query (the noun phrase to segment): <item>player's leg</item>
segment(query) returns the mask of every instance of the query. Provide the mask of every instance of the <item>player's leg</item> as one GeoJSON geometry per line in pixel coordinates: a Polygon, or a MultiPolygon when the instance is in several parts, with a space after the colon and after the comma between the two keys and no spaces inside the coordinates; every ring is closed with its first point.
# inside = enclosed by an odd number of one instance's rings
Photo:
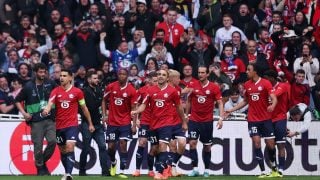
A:
{"type": "Polygon", "coordinates": [[[104,126],[102,125],[96,125],[95,128],[95,130],[93,134],[93,138],[96,142],[98,146],[99,151],[99,155],[100,165],[102,169],[102,176],[106,176],[110,175],[110,173],[108,169],[107,162],[107,157],[108,155],[106,147],[106,140],[104,130],[104,126]]]}
{"type": "Polygon", "coordinates": [[[148,155],[148,167],[149,169],[148,176],[153,177],[154,177],[155,173],[154,173],[153,169],[155,162],[155,157],[158,157],[159,151],[158,153],[159,147],[159,143],[158,139],[157,134],[156,132],[151,130],[148,134],[149,135],[148,139],[149,139],[151,146],[148,155]]]}
{"type": "Polygon", "coordinates": [[[124,176],[124,171],[127,167],[128,154],[127,147],[127,141],[131,140],[132,138],[131,124],[126,126],[120,126],[119,129],[119,144],[120,150],[119,154],[120,158],[120,172],[119,177],[122,178],[128,178],[125,174],[124,176]]]}
{"type": "Polygon", "coordinates": [[[276,169],[276,154],[275,141],[274,130],[273,125],[271,120],[266,120],[268,121],[263,121],[263,126],[261,129],[261,133],[265,140],[266,146],[267,151],[270,162],[270,164],[274,172],[276,169]]]}
{"type": "Polygon", "coordinates": [[[273,122],[274,126],[275,140],[277,145],[278,153],[278,171],[275,173],[273,173],[273,176],[280,177],[284,176],[283,175],[284,168],[285,164],[285,158],[286,152],[285,148],[286,140],[286,130],[287,120],[281,120],[274,123],[273,122]]]}
{"type": "Polygon", "coordinates": [[[209,177],[210,175],[210,169],[209,169],[211,161],[211,151],[213,140],[213,135],[212,137],[213,131],[213,122],[202,122],[204,123],[199,123],[200,135],[200,140],[203,144],[203,149],[202,154],[203,162],[204,160],[205,170],[203,176],[205,177],[209,177]]]}
{"type": "Polygon", "coordinates": [[[80,154],[79,169],[79,176],[86,176],[86,172],[87,156],[89,152],[90,146],[91,148],[92,133],[90,133],[88,126],[89,125],[85,122],[82,122],[80,126],[80,131],[82,135],[82,150],[80,154]]]}
{"type": "Polygon", "coordinates": [[[106,141],[108,145],[108,149],[107,151],[111,162],[110,173],[111,176],[115,176],[116,174],[116,166],[117,162],[115,157],[116,151],[116,142],[117,142],[119,138],[118,127],[114,126],[107,125],[106,136],[106,141]]]}
{"type": "Polygon", "coordinates": [[[65,173],[66,173],[65,177],[67,178],[64,178],[68,180],[72,179],[72,175],[71,177],[72,172],[75,162],[75,155],[74,150],[78,135],[79,132],[78,127],[74,126],[75,127],[69,127],[62,130],[62,133],[59,134],[61,139],[62,139],[62,143],[59,144],[58,143],[61,154],[61,159],[63,164],[65,168],[65,173]]]}
{"type": "Polygon", "coordinates": [[[44,151],[43,152],[43,156],[44,166],[47,172],[47,174],[51,174],[50,173],[45,163],[51,158],[54,152],[56,145],[56,127],[55,122],[51,120],[47,120],[46,125],[47,123],[46,128],[45,135],[44,135],[47,141],[47,145],[44,151]]]}
{"type": "Polygon", "coordinates": [[[199,174],[198,163],[198,159],[197,146],[198,140],[200,133],[199,135],[199,130],[196,122],[189,120],[188,127],[188,135],[190,148],[189,152],[191,161],[193,168],[193,170],[188,176],[192,177],[200,175],[199,174]]]}
{"type": "Polygon", "coordinates": [[[258,162],[259,167],[261,171],[261,175],[258,177],[264,178],[262,177],[266,177],[265,167],[264,162],[264,158],[263,153],[261,149],[261,136],[258,130],[260,124],[258,123],[248,122],[248,126],[249,134],[251,138],[253,144],[255,157],[258,162]]]}
{"type": "Polygon", "coordinates": [[[136,170],[133,174],[134,177],[140,176],[140,170],[143,159],[143,154],[144,150],[147,145],[148,139],[147,141],[148,133],[147,134],[148,130],[149,129],[147,125],[141,125],[141,126],[138,131],[138,149],[136,155],[136,170]]]}
{"type": "Polygon", "coordinates": [[[176,168],[181,157],[184,153],[186,145],[186,133],[182,130],[182,126],[181,125],[177,125],[173,127],[173,137],[176,139],[177,143],[176,148],[177,146],[176,153],[175,151],[172,165],[172,176],[179,176],[182,174],[178,172],[177,172],[176,168]]]}

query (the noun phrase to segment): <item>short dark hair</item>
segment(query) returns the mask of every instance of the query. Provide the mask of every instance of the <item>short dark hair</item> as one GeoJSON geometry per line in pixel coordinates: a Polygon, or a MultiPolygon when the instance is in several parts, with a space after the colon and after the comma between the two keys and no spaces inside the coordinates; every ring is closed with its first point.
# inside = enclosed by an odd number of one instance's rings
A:
{"type": "Polygon", "coordinates": [[[86,75],[86,77],[87,79],[92,77],[93,75],[97,75],[97,72],[95,71],[88,71],[86,75]]]}
{"type": "Polygon", "coordinates": [[[43,63],[37,63],[36,65],[35,63],[33,70],[34,72],[38,72],[39,69],[42,69],[47,70],[47,66],[43,63]]]}
{"type": "Polygon", "coordinates": [[[70,76],[73,76],[73,72],[71,70],[67,69],[62,69],[61,72],[68,72],[66,73],[70,76]]]}
{"type": "Polygon", "coordinates": [[[158,32],[162,32],[165,33],[165,30],[161,28],[160,28],[156,30],[156,35],[158,32]]]}
{"type": "Polygon", "coordinates": [[[197,68],[199,69],[200,68],[206,68],[206,74],[209,74],[209,68],[206,66],[201,65],[197,68]]]}
{"type": "Polygon", "coordinates": [[[271,69],[268,70],[264,72],[264,76],[270,77],[276,79],[277,79],[278,75],[279,74],[275,71],[271,69]]]}
{"type": "Polygon", "coordinates": [[[257,63],[250,63],[248,64],[252,66],[254,71],[258,74],[258,76],[262,77],[263,75],[262,71],[263,73],[263,67],[260,67],[262,66],[257,64],[257,63]]]}
{"type": "Polygon", "coordinates": [[[305,74],[305,71],[302,69],[298,69],[295,74],[305,74]]]}
{"type": "Polygon", "coordinates": [[[237,88],[239,87],[232,87],[230,90],[230,95],[239,95],[240,93],[239,89],[237,88]]]}
{"type": "Polygon", "coordinates": [[[292,107],[289,111],[290,116],[294,116],[300,114],[302,114],[301,110],[300,110],[298,105],[296,105],[292,107]]]}

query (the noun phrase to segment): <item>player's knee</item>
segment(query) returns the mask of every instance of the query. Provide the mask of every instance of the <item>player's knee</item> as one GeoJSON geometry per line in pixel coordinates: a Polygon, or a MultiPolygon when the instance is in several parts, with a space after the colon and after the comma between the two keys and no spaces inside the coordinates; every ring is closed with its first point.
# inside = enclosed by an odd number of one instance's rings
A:
{"type": "Polygon", "coordinates": [[[195,149],[197,145],[197,141],[195,140],[191,140],[189,141],[190,149],[195,149]]]}
{"type": "Polygon", "coordinates": [[[211,152],[211,145],[204,145],[203,150],[206,152],[211,152]]]}
{"type": "Polygon", "coordinates": [[[140,138],[139,141],[139,146],[141,147],[145,147],[147,143],[147,139],[145,138],[140,138]]]}

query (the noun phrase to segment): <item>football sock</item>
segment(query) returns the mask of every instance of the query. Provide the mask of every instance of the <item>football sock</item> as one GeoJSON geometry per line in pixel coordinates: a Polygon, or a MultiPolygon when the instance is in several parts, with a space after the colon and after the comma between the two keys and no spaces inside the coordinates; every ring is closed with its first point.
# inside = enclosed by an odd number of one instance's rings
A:
{"type": "Polygon", "coordinates": [[[151,156],[149,153],[148,155],[148,159],[147,157],[148,161],[148,165],[149,171],[152,171],[153,170],[154,162],[154,156],[151,156]]]}
{"type": "Polygon", "coordinates": [[[116,161],[115,158],[115,152],[116,154],[115,150],[109,148],[108,150],[108,154],[110,158],[111,162],[115,162],[116,161]]]}
{"type": "Polygon", "coordinates": [[[268,149],[268,153],[269,159],[271,163],[271,166],[274,167],[276,166],[275,162],[276,160],[276,149],[274,148],[272,149],[268,149]]]}
{"type": "Polygon", "coordinates": [[[156,168],[156,170],[160,173],[162,173],[164,169],[168,168],[167,167],[166,162],[167,156],[167,152],[160,152],[159,155],[159,162],[156,168]]]}
{"type": "Polygon", "coordinates": [[[176,166],[182,155],[178,153],[174,153],[174,158],[173,165],[175,165],[176,166]]]}
{"type": "Polygon", "coordinates": [[[66,164],[65,170],[67,174],[72,174],[72,172],[75,162],[75,156],[74,152],[69,152],[65,154],[65,158],[66,164]]]}
{"type": "Polygon", "coordinates": [[[120,152],[120,169],[123,170],[127,167],[127,164],[128,154],[129,153],[125,152],[126,153],[120,152]]]}
{"type": "Polygon", "coordinates": [[[176,153],[172,152],[167,152],[167,158],[168,156],[167,163],[167,164],[171,166],[174,161],[174,154],[176,153]]]}
{"type": "Polygon", "coordinates": [[[284,169],[285,161],[285,157],[279,157],[281,156],[278,157],[279,161],[279,169],[284,169]]]}
{"type": "Polygon", "coordinates": [[[205,169],[209,169],[209,168],[211,161],[211,151],[207,152],[203,150],[202,155],[205,167],[205,169]]]}
{"type": "Polygon", "coordinates": [[[197,149],[190,149],[189,154],[190,152],[190,157],[192,162],[192,166],[195,167],[199,166],[198,165],[198,158],[197,149]]]}
{"type": "Polygon", "coordinates": [[[255,151],[256,161],[257,159],[260,168],[262,172],[265,171],[264,160],[264,159],[261,148],[256,148],[255,151]]]}
{"type": "Polygon", "coordinates": [[[143,157],[144,147],[140,146],[138,146],[138,149],[136,153],[136,169],[140,169],[143,159],[143,157]]]}

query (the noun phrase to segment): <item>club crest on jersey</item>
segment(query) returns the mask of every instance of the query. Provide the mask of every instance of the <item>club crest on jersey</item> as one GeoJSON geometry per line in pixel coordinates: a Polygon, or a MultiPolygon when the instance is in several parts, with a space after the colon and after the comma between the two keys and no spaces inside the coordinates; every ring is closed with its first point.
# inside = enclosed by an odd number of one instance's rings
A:
{"type": "Polygon", "coordinates": [[[168,94],[166,92],[164,95],[164,98],[168,98],[168,94]]]}
{"type": "Polygon", "coordinates": [[[210,94],[210,90],[206,90],[205,92],[208,96],[210,94]]]}
{"type": "Polygon", "coordinates": [[[200,90],[195,90],[196,93],[200,92],[198,91],[200,90]]]}
{"type": "Polygon", "coordinates": [[[69,98],[74,98],[74,95],[73,94],[69,94],[69,98]]]}
{"type": "Polygon", "coordinates": [[[205,96],[198,96],[197,101],[199,101],[197,102],[201,104],[205,103],[206,99],[205,96]]]}
{"type": "Polygon", "coordinates": [[[113,94],[116,94],[118,92],[114,91],[113,90],[113,94]]]}
{"type": "Polygon", "coordinates": [[[259,92],[260,91],[263,89],[260,85],[258,88],[259,92]]]}
{"type": "Polygon", "coordinates": [[[129,95],[127,93],[123,93],[123,97],[127,97],[129,95]]]}
{"type": "Polygon", "coordinates": [[[59,98],[63,96],[61,95],[60,93],[57,97],[59,98]]]}

